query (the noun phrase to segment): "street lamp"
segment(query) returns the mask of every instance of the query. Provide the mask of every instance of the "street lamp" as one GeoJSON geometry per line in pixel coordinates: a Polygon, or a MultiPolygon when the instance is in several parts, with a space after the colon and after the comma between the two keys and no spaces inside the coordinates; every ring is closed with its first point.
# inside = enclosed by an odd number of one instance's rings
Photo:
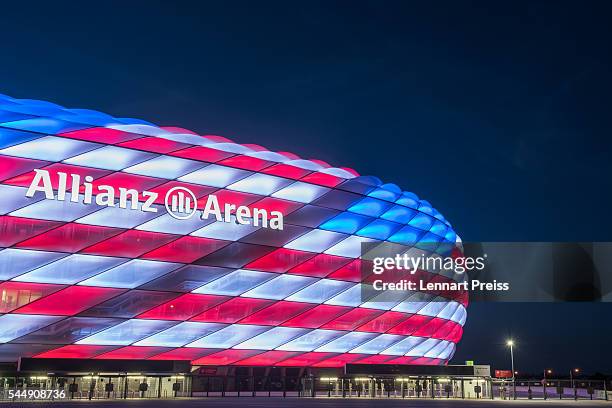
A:
{"type": "Polygon", "coordinates": [[[514,361],[513,350],[514,342],[512,339],[508,339],[506,343],[509,348],[510,348],[511,360],[512,377],[513,387],[513,398],[516,399],[516,387],[515,376],[514,361]]]}
{"type": "Polygon", "coordinates": [[[550,369],[546,369],[545,368],[544,373],[543,392],[545,401],[547,398],[547,394],[546,390],[547,386],[547,374],[552,374],[552,370],[550,369]]]}
{"type": "Polygon", "coordinates": [[[577,374],[579,373],[580,369],[576,368],[573,368],[575,369],[570,370],[570,375],[571,387],[574,388],[574,374],[578,375],[577,374]]]}

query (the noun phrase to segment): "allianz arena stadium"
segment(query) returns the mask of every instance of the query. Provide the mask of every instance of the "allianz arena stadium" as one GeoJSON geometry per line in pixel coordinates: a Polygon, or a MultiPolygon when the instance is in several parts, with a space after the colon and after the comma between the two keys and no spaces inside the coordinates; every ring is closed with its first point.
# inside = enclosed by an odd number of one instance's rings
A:
{"type": "MultiPolygon", "coordinates": [[[[443,245],[461,245],[450,223],[425,200],[379,179],[286,152],[272,152],[257,144],[239,144],[221,136],[201,135],[182,128],[158,126],[143,120],[113,117],[93,110],[64,108],[53,103],[0,96],[0,362],[14,364],[23,361],[96,361],[101,360],[184,361],[197,368],[214,366],[340,368],[350,364],[447,366],[461,337],[466,317],[467,295],[456,298],[409,292],[392,303],[362,298],[361,243],[387,242],[417,249],[420,243],[443,245]]],[[[431,279],[452,279],[428,271],[431,279]]]]}

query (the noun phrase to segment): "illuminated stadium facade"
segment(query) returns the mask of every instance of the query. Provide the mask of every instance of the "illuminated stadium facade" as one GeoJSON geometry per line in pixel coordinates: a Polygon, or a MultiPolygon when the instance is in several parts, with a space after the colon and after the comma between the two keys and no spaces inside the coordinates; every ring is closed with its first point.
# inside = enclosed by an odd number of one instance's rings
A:
{"type": "MultiPolygon", "coordinates": [[[[224,366],[342,368],[347,364],[444,365],[452,358],[466,318],[467,299],[409,293],[392,304],[361,298],[360,250],[363,242],[385,241],[418,248],[419,243],[456,245],[459,241],[449,222],[426,201],[374,177],[359,176],[353,169],[332,167],[323,161],[302,159],[290,152],[271,152],[258,145],[236,143],[219,136],[202,135],[180,128],[160,127],[141,120],[116,118],[92,110],[68,109],[51,103],[0,96],[0,314],[0,361],[10,364],[27,359],[42,364],[53,359],[88,361],[108,360],[187,361],[193,366],[224,366]]],[[[431,273],[431,279],[450,279],[431,273]]]]}

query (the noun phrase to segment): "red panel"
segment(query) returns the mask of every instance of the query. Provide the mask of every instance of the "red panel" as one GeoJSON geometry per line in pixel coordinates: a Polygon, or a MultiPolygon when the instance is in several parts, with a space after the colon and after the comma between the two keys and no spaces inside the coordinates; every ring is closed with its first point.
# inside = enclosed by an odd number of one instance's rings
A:
{"type": "Polygon", "coordinates": [[[215,352],[220,351],[217,349],[195,348],[176,348],[176,349],[150,357],[149,360],[193,360],[215,352]]]}
{"type": "Polygon", "coordinates": [[[164,352],[171,349],[167,347],[156,347],[134,346],[125,346],[127,347],[122,347],[97,356],[95,359],[145,359],[150,357],[164,352]]]}
{"type": "Polygon", "coordinates": [[[106,300],[125,292],[125,289],[79,286],[71,286],[31,303],[16,310],[15,313],[32,314],[59,315],[74,315],[106,300]]]}
{"type": "Polygon", "coordinates": [[[151,189],[149,191],[158,193],[158,196],[154,203],[159,204],[164,204],[166,195],[169,190],[175,187],[184,187],[192,191],[197,198],[209,195],[210,194],[217,190],[217,188],[213,187],[199,185],[186,183],[173,180],[151,189]]]}
{"type": "Polygon", "coordinates": [[[298,179],[311,172],[308,170],[286,164],[277,164],[262,170],[263,173],[294,179],[298,179]]]}
{"type": "Polygon", "coordinates": [[[415,365],[442,365],[443,361],[438,359],[432,358],[420,357],[413,360],[412,364],[415,365]]]}
{"type": "Polygon", "coordinates": [[[234,323],[245,317],[250,315],[265,307],[274,303],[274,300],[251,298],[236,297],[218,305],[190,319],[192,321],[207,322],[230,323],[234,323]]]}
{"type": "Polygon", "coordinates": [[[215,251],[229,244],[231,242],[212,239],[187,236],[185,236],[148,253],[141,257],[145,259],[149,259],[173,262],[190,263],[215,251]]]}
{"type": "Polygon", "coordinates": [[[34,169],[41,168],[49,164],[49,162],[37,160],[22,158],[0,155],[0,180],[4,180],[21,174],[26,173],[34,169]]]}
{"type": "Polygon", "coordinates": [[[118,235],[99,243],[84,249],[83,253],[134,258],[174,240],[178,238],[178,235],[169,234],[136,230],[128,230],[118,235]]]}
{"type": "Polygon", "coordinates": [[[344,353],[346,354],[341,354],[321,361],[313,365],[313,367],[343,367],[347,364],[357,360],[362,359],[369,355],[363,354],[358,354],[344,353]]]}
{"type": "Polygon", "coordinates": [[[461,325],[457,324],[450,334],[447,336],[446,340],[456,343],[458,343],[461,338],[463,333],[463,329],[461,325]]]}
{"type": "Polygon", "coordinates": [[[286,301],[278,301],[272,305],[253,314],[240,321],[241,324],[277,325],[315,306],[314,304],[286,301]]]}
{"type": "Polygon", "coordinates": [[[300,264],[288,271],[288,273],[297,274],[322,278],[326,276],[352,261],[352,259],[324,254],[320,254],[300,264]]]}
{"type": "Polygon", "coordinates": [[[282,326],[312,328],[317,328],[335,318],[351,310],[351,308],[344,306],[323,305],[319,305],[283,323],[282,326]]]}
{"type": "Polygon", "coordinates": [[[319,172],[314,172],[302,178],[301,181],[324,186],[329,187],[334,187],[344,180],[342,178],[327,174],[319,172]]]}
{"type": "Polygon", "coordinates": [[[268,212],[275,211],[279,211],[285,216],[302,207],[305,204],[269,197],[268,197],[256,202],[249,206],[251,209],[256,208],[267,210],[268,212]]]}
{"type": "Polygon", "coordinates": [[[168,302],[154,308],[137,316],[138,318],[149,319],[176,320],[186,320],[195,315],[228,299],[224,296],[213,295],[193,294],[189,293],[178,297],[168,302]]]}
{"type": "Polygon", "coordinates": [[[0,246],[4,247],[8,247],[28,238],[45,232],[62,224],[64,222],[41,220],[8,216],[0,216],[0,246]]]}
{"type": "Polygon", "coordinates": [[[316,255],[313,253],[282,248],[280,248],[248,264],[245,268],[263,271],[267,271],[280,273],[285,272],[299,264],[300,264],[316,255]]]}
{"type": "Polygon", "coordinates": [[[346,330],[353,330],[357,327],[377,317],[383,313],[383,311],[373,309],[361,308],[356,308],[332,321],[322,326],[323,329],[346,330]]]}
{"type": "Polygon", "coordinates": [[[47,284],[23,282],[16,282],[9,281],[0,284],[0,313],[7,313],[19,307],[26,305],[65,287],[65,285],[47,284]]]}
{"type": "Polygon", "coordinates": [[[191,145],[159,137],[143,137],[138,139],[119,143],[118,146],[134,149],[164,154],[174,151],[190,147],[191,145]]]}
{"type": "Polygon", "coordinates": [[[272,163],[268,161],[254,157],[247,156],[243,155],[238,155],[225,159],[219,162],[220,165],[224,165],[254,171],[258,171],[266,167],[269,167],[272,163]]]}
{"type": "Polygon", "coordinates": [[[428,323],[418,328],[413,334],[414,336],[425,337],[433,337],[434,333],[438,330],[445,324],[446,320],[439,318],[432,318],[428,323]]]}
{"type": "MultiPolygon", "coordinates": [[[[213,193],[217,198],[220,208],[223,214],[225,204],[229,204],[237,206],[250,204],[262,198],[258,195],[241,192],[222,189],[213,193]]],[[[203,209],[205,206],[208,199],[208,195],[198,199],[198,208],[203,209]]],[[[235,210],[231,212],[234,214],[235,210]]]]}
{"type": "MultiPolygon", "coordinates": [[[[157,178],[120,172],[116,172],[109,175],[93,181],[92,183],[93,187],[93,194],[96,195],[101,192],[98,188],[99,185],[106,185],[114,187],[118,199],[119,189],[121,187],[128,189],[134,189],[140,192],[146,190],[150,190],[154,187],[163,184],[167,180],[157,178]]],[[[84,191],[84,186],[81,186],[80,191],[82,194],[84,191]]],[[[144,201],[145,197],[140,194],[140,200],[144,201]]]]}
{"type": "Polygon", "coordinates": [[[68,345],[51,350],[50,350],[35,356],[37,358],[92,358],[100,354],[117,348],[119,346],[91,345],[68,345]]]}
{"type": "Polygon", "coordinates": [[[381,364],[386,362],[397,357],[398,356],[386,355],[372,355],[370,356],[365,358],[358,361],[356,362],[359,364],[381,364]]]}
{"type": "Polygon", "coordinates": [[[259,350],[247,350],[227,349],[229,350],[224,350],[217,353],[206,356],[193,361],[192,360],[192,365],[226,365],[231,364],[239,360],[242,360],[254,356],[263,352],[259,350]]]}
{"type": "Polygon", "coordinates": [[[355,258],[355,260],[341,268],[329,275],[329,278],[340,280],[350,281],[355,282],[360,282],[362,273],[361,272],[361,260],[355,258]]]}
{"type": "MultiPolygon", "coordinates": [[[[67,174],[77,174],[81,176],[81,181],[86,176],[90,176],[96,179],[102,177],[111,173],[111,171],[77,166],[60,163],[54,163],[46,167],[43,168],[49,172],[52,187],[56,190],[58,189],[59,181],[58,172],[63,172],[67,174]]],[[[29,187],[35,175],[34,170],[5,181],[5,183],[18,186],[29,187]]],[[[71,177],[67,176],[67,191],[70,191],[72,187],[71,177]]]]}
{"type": "Polygon", "coordinates": [[[233,156],[235,154],[205,147],[197,146],[196,146],[170,153],[170,155],[191,159],[197,160],[201,161],[214,163],[220,160],[233,156]]]}
{"type": "Polygon", "coordinates": [[[407,319],[409,315],[404,313],[392,311],[389,311],[374,319],[358,328],[357,331],[378,332],[383,333],[395,326],[403,320],[407,319]]]}
{"type": "Polygon", "coordinates": [[[456,325],[458,325],[458,324],[452,321],[448,320],[443,320],[443,324],[440,327],[433,335],[433,337],[439,339],[446,340],[447,338],[452,332],[456,325]]]}
{"type": "Polygon", "coordinates": [[[415,314],[410,317],[405,321],[392,328],[388,333],[393,334],[410,335],[414,333],[417,329],[425,324],[432,319],[432,317],[415,314]]]}
{"type": "Polygon", "coordinates": [[[324,359],[332,357],[338,354],[336,353],[329,353],[313,352],[309,352],[283,361],[277,364],[279,366],[293,366],[297,367],[306,366],[311,366],[324,359]]]}
{"type": "Polygon", "coordinates": [[[274,365],[280,361],[293,357],[302,353],[303,352],[287,351],[283,351],[271,350],[273,351],[268,351],[243,360],[239,360],[233,364],[239,365],[250,366],[270,366],[274,365]]]}
{"type": "Polygon", "coordinates": [[[103,127],[95,127],[86,129],[59,134],[59,136],[95,142],[99,142],[107,144],[113,144],[143,137],[142,135],[122,131],[103,127]]]}
{"type": "Polygon", "coordinates": [[[18,248],[29,248],[54,251],[71,252],[76,252],[86,247],[104,240],[121,233],[124,229],[73,223],[69,223],[42,234],[40,234],[14,246],[18,248]]]}

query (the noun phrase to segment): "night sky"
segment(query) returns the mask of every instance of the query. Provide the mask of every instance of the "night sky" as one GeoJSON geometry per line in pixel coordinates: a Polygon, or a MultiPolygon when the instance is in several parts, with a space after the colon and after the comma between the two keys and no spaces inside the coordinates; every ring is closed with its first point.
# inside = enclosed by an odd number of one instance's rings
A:
{"type": "MultiPolygon", "coordinates": [[[[448,218],[465,241],[612,241],[612,221],[608,214],[612,206],[612,23],[610,2],[515,1],[361,2],[183,2],[179,4],[129,1],[112,3],[10,2],[0,6],[0,92],[14,97],[49,100],[69,107],[96,109],[117,116],[142,118],[158,124],[184,127],[202,133],[223,135],[242,143],[252,143],[357,169],[362,175],[375,175],[427,199],[448,218]]],[[[612,371],[612,304],[471,304],[464,336],[453,362],[469,359],[509,369],[509,354],[503,343],[510,335],[516,339],[516,368],[523,372],[539,372],[546,367],[561,373],[576,365],[587,372],[612,371]]]]}

